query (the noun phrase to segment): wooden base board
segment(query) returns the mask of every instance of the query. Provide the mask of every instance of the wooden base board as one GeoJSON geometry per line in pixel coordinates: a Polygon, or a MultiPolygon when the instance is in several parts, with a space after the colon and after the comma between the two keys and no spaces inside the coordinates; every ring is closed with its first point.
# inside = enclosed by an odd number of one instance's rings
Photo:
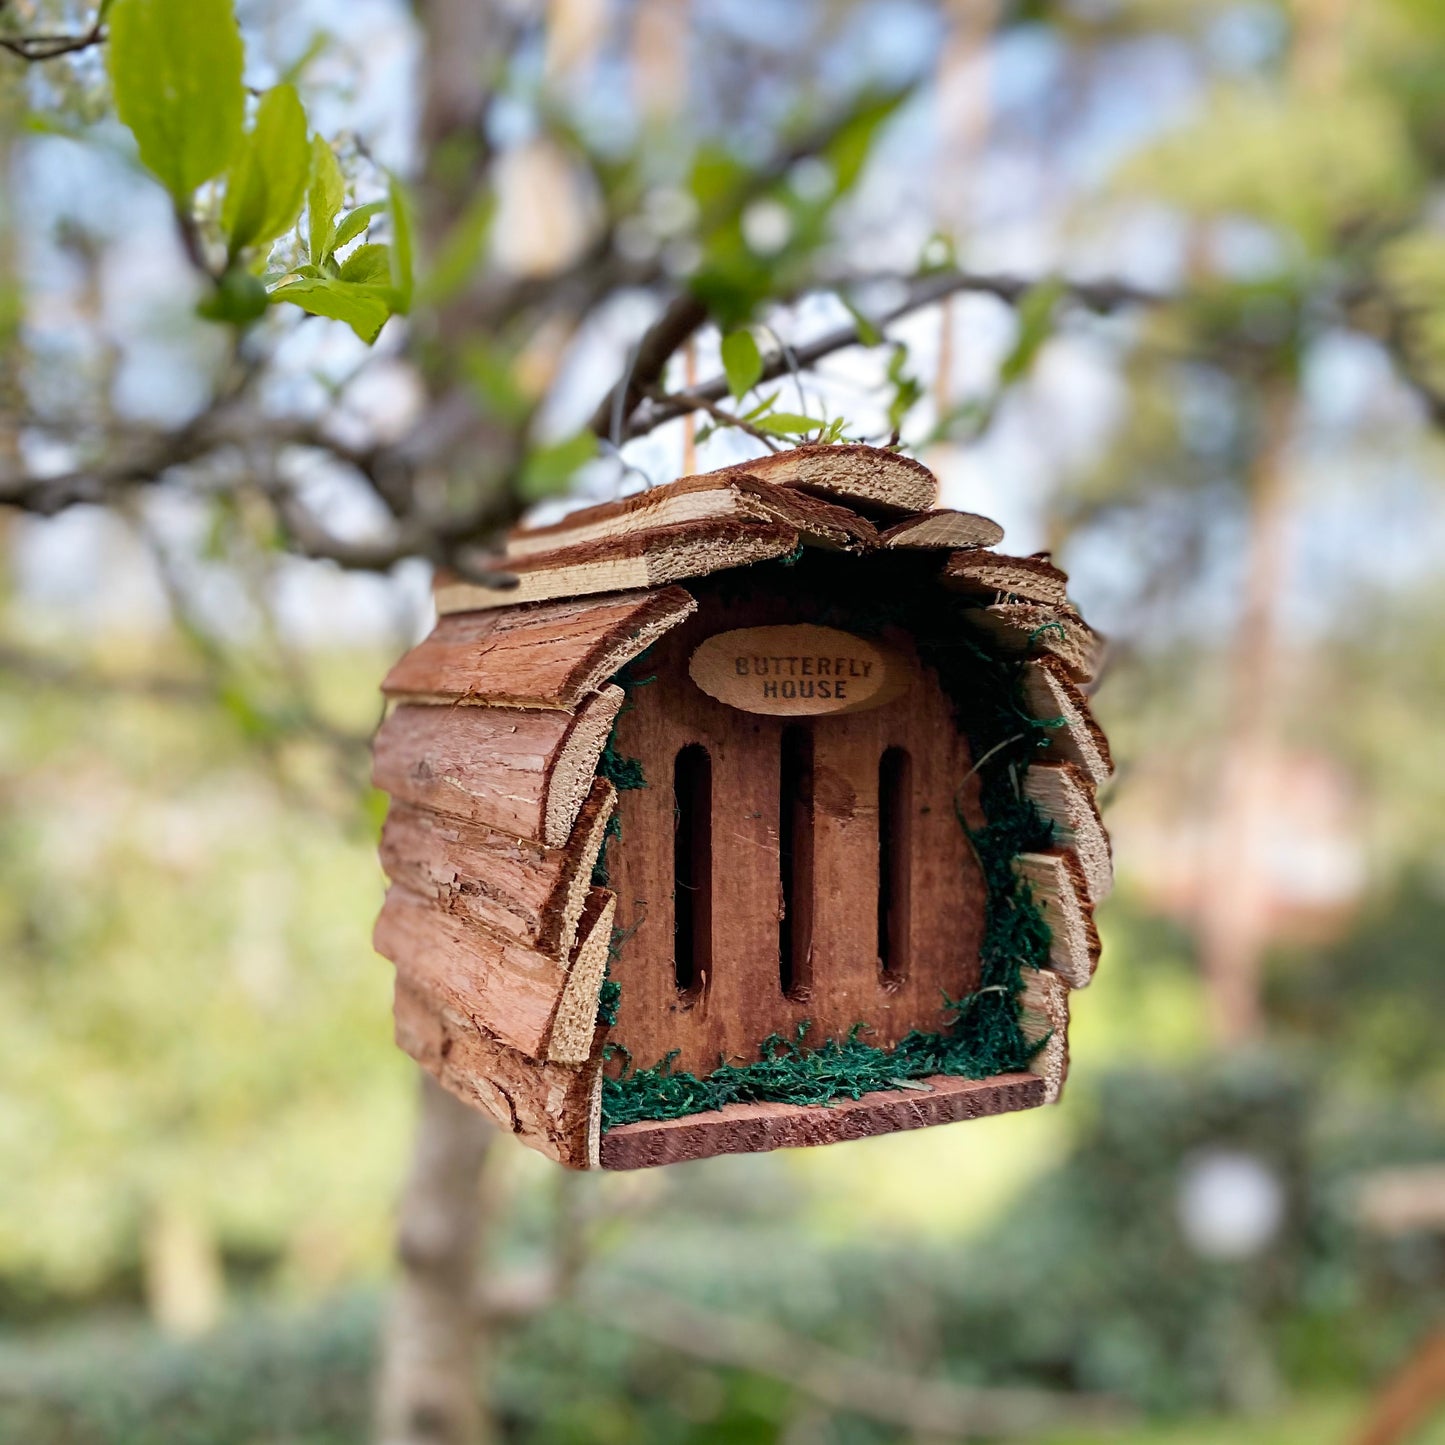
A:
{"type": "Polygon", "coordinates": [[[839,1099],[828,1105],[798,1105],[771,1103],[736,1105],[669,1121],[645,1121],[617,1126],[602,1135],[600,1158],[602,1168],[619,1170],[651,1167],[725,1154],[827,1144],[1031,1108],[1046,1102],[1047,1082],[1036,1075],[1019,1073],[978,1080],[938,1075],[922,1081],[930,1091],[897,1089],[867,1094],[857,1100],[839,1099]]]}

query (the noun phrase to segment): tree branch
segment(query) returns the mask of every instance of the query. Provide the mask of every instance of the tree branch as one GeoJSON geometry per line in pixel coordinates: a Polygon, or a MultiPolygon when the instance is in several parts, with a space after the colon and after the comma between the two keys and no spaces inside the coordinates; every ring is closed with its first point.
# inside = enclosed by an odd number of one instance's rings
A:
{"type": "Polygon", "coordinates": [[[741,416],[728,411],[715,400],[691,391],[685,391],[668,393],[655,390],[649,393],[649,399],[660,402],[677,403],[692,411],[703,411],[719,425],[739,430],[761,442],[773,453],[780,450],[775,436],[754,425],[741,416]]]}
{"type": "Polygon", "coordinates": [[[28,62],[40,62],[85,50],[102,43],[106,37],[99,14],[90,29],[80,34],[42,34],[0,37],[0,48],[28,62]]]}
{"type": "Polygon", "coordinates": [[[598,1299],[581,1298],[581,1309],[597,1324],[619,1329],[669,1350],[719,1367],[742,1370],[781,1382],[829,1408],[855,1414],[916,1435],[959,1441],[993,1437],[1012,1438],[1067,1428],[1076,1435],[1116,1436],[1128,1413],[1121,1404],[1105,1397],[1025,1388],[971,1387],[940,1379],[925,1379],[844,1353],[753,1318],[745,1320],[694,1307],[662,1292],[610,1287],[598,1299]]]}
{"type": "Polygon", "coordinates": [[[709,317],[705,305],[689,293],[683,293],[672,300],[657,320],[644,333],[637,346],[629,373],[610,388],[599,402],[588,424],[590,430],[602,437],[611,435],[614,417],[618,414],[618,391],[624,387],[620,408],[624,437],[631,416],[648,391],[661,377],[670,358],[709,317]]]}
{"type": "MultiPolygon", "coordinates": [[[[1019,277],[949,270],[926,274],[909,282],[907,297],[872,324],[880,331],[900,318],[961,292],[992,295],[1013,305],[1041,282],[1019,277]]],[[[728,396],[727,378],[718,376],[683,393],[662,397],[633,415],[623,428],[622,441],[645,435],[665,423],[728,396]]],[[[1120,282],[1064,282],[1062,296],[1089,310],[1106,313],[1131,305],[1160,305],[1175,298],[1120,282]]],[[[864,342],[857,322],[837,328],[810,342],[791,349],[798,366],[805,369],[827,356],[864,342]]],[[[765,357],[760,382],[774,379],[791,369],[789,360],[780,350],[765,357]]],[[[592,430],[606,436],[605,427],[598,427],[602,407],[592,417],[592,430]]]]}

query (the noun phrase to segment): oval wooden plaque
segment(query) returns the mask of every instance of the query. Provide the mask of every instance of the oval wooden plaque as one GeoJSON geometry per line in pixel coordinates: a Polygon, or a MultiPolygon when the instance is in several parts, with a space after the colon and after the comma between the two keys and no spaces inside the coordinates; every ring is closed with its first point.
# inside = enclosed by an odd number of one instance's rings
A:
{"type": "Polygon", "coordinates": [[[808,624],[792,624],[739,629],[717,634],[705,640],[693,651],[688,671],[703,692],[731,707],[757,714],[795,716],[846,713],[882,706],[900,694],[908,684],[908,663],[880,644],[834,628],[808,624]]]}

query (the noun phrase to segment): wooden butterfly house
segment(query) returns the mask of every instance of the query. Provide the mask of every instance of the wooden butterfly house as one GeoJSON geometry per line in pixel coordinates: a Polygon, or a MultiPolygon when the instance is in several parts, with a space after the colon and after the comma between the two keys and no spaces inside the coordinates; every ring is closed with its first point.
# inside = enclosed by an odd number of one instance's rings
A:
{"type": "Polygon", "coordinates": [[[803,447],[575,512],[553,525],[514,533],[500,566],[518,580],[505,590],[447,578],[437,586],[438,625],[384,680],[390,710],[375,742],[375,783],[392,796],[380,852],[391,885],[376,931],[376,948],[395,963],[397,1041],[448,1088],[530,1146],[573,1168],[633,1168],[724,1153],[824,1143],[1033,1107],[1057,1099],[1066,1069],[1069,991],[1087,985],[1099,955],[1092,908],[1110,884],[1110,850],[1094,800],[1112,765],[1082,688],[1093,676],[1100,642],[1066,599],[1066,578],[1044,558],[1000,554],[1001,529],[982,517],[937,509],[937,482],[924,466],[887,449],[842,445],[803,447]]]}

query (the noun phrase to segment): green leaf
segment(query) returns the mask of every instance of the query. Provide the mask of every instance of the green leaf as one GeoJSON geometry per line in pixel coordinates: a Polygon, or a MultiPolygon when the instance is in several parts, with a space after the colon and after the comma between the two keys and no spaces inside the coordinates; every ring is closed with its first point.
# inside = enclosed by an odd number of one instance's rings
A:
{"type": "Polygon", "coordinates": [[[266,92],[258,105],[254,126],[246,136],[238,158],[228,178],[221,219],[228,234],[230,252],[233,257],[245,247],[266,243],[289,231],[299,215],[307,187],[311,156],[307,142],[305,113],[294,87],[280,84],[266,92]]]}
{"type": "Polygon", "coordinates": [[[820,428],[825,424],[821,420],[798,414],[778,412],[758,418],[754,424],[761,429],[778,435],[804,434],[820,428]]]}
{"type": "Polygon", "coordinates": [[[763,368],[763,360],[755,340],[748,330],[740,329],[724,337],[721,344],[721,356],[730,392],[736,399],[741,399],[760,379],[763,368]]]}
{"type": "Polygon", "coordinates": [[[365,284],[388,285],[390,280],[390,248],[384,244],[368,243],[357,248],[341,265],[339,279],[344,282],[365,284]]]}
{"type": "Polygon", "coordinates": [[[297,279],[275,289],[269,294],[272,303],[289,302],[311,314],[346,322],[366,344],[371,344],[392,312],[390,288],[349,282],[335,278],[322,277],[313,279],[297,279]]]}
{"type": "Polygon", "coordinates": [[[332,252],[340,249],[368,229],[372,218],[386,209],[387,203],[383,200],[376,200],[355,208],[342,219],[336,229],[331,244],[332,252]]]}
{"type": "Polygon", "coordinates": [[[401,183],[395,176],[390,176],[388,191],[388,211],[392,229],[392,239],[390,251],[391,281],[396,294],[394,309],[403,315],[409,310],[413,291],[413,259],[412,230],[409,199],[401,183]]]}
{"type": "Polygon", "coordinates": [[[857,181],[872,149],[880,129],[899,109],[912,93],[911,87],[895,91],[871,94],[862,98],[853,114],[824,149],[823,156],[833,165],[839,194],[847,192],[857,181]]]}
{"type": "Polygon", "coordinates": [[[178,204],[187,203],[195,189],[227,168],[240,144],[245,104],[242,43],[230,0],[115,0],[109,16],[108,63],[118,116],[134,134],[142,163],[162,182],[178,204]]]}
{"type": "Polygon", "coordinates": [[[538,500],[564,490],[574,473],[597,454],[597,438],[591,431],[582,431],[562,441],[533,450],[524,463],[519,481],[519,493],[528,500],[538,500]]]}
{"type": "Polygon", "coordinates": [[[882,332],[850,299],[845,293],[840,291],[835,294],[854,321],[860,343],[866,346],[874,346],[880,344],[883,339],[882,332]]]}
{"type": "Polygon", "coordinates": [[[719,213],[729,210],[731,202],[744,192],[749,180],[749,170],[728,151],[716,144],[704,144],[698,148],[688,180],[688,188],[695,199],[705,222],[714,221],[719,213]]]}
{"type": "Polygon", "coordinates": [[[891,432],[898,433],[907,415],[923,396],[923,387],[917,378],[905,372],[904,368],[909,355],[907,346],[901,342],[894,345],[887,367],[887,380],[896,388],[888,410],[888,423],[891,432]]]}
{"type": "Polygon", "coordinates": [[[246,325],[258,319],[267,310],[268,298],[263,282],[243,267],[233,266],[222,276],[215,289],[197,304],[197,313],[205,319],[237,325],[246,325]]]}
{"type": "Polygon", "coordinates": [[[442,302],[461,291],[483,260],[496,209],[495,195],[490,192],[479,194],[449,230],[428,267],[424,288],[426,299],[433,304],[442,302]]]}
{"type": "Polygon", "coordinates": [[[307,199],[309,218],[309,254],[311,262],[319,267],[335,249],[335,223],[343,202],[345,185],[339,164],[329,144],[318,135],[313,139],[311,176],[307,199]]]}
{"type": "Polygon", "coordinates": [[[766,413],[773,407],[781,393],[779,389],[760,400],[751,410],[742,414],[741,420],[752,421],[766,413]]]}
{"type": "Polygon", "coordinates": [[[530,412],[533,405],[518,383],[514,368],[515,358],[499,346],[478,337],[464,351],[464,369],[487,413],[513,426],[522,424],[530,412]]]}
{"type": "Polygon", "coordinates": [[[1061,280],[1050,278],[1032,287],[1019,302],[1017,309],[1019,328],[1013,347],[1000,366],[1000,383],[1009,385],[1022,378],[1030,369],[1040,349],[1053,332],[1055,311],[1064,289],[1061,280]]]}

